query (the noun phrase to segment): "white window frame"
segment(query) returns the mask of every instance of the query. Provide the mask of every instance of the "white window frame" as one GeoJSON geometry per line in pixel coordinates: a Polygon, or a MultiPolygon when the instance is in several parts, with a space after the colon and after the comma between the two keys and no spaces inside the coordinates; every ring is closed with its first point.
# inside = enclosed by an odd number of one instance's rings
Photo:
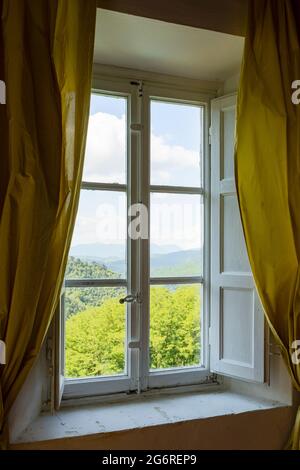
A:
{"type": "MultiPolygon", "coordinates": [[[[201,325],[202,367],[191,367],[168,369],[161,371],[149,371],[149,365],[142,376],[142,385],[143,389],[151,388],[170,387],[205,383],[210,381],[209,356],[209,341],[208,337],[209,327],[209,283],[210,273],[209,269],[210,261],[210,232],[209,215],[210,211],[209,186],[210,175],[209,170],[208,122],[209,116],[209,100],[201,94],[186,90],[179,90],[175,88],[169,88],[155,84],[149,84],[145,83],[143,89],[144,110],[143,121],[143,127],[145,131],[143,138],[143,149],[144,161],[148,163],[142,170],[144,191],[141,196],[143,201],[147,207],[150,216],[150,192],[168,192],[174,194],[199,194],[203,195],[204,214],[203,221],[204,225],[203,264],[203,276],[196,279],[196,276],[188,277],[176,277],[176,283],[173,277],[153,278],[150,284],[149,264],[145,266],[146,275],[144,279],[143,291],[147,293],[142,306],[149,311],[149,293],[150,285],[186,284],[191,283],[202,284],[201,325]],[[178,186],[170,186],[150,185],[150,119],[150,107],[151,99],[173,102],[179,102],[203,107],[203,123],[202,127],[203,137],[203,188],[189,188],[178,186]]],[[[149,260],[149,243],[143,241],[143,259],[149,260]]],[[[149,324],[145,323],[145,335],[149,330],[149,324]]],[[[148,348],[148,344],[143,347],[148,348]]]]}
{"type": "MultiPolygon", "coordinates": [[[[118,82],[104,80],[98,81],[93,84],[92,93],[103,93],[107,95],[119,96],[127,98],[127,158],[126,166],[127,180],[126,184],[102,183],[95,183],[83,182],[80,189],[117,191],[124,192],[127,196],[127,209],[134,201],[130,199],[132,194],[131,187],[131,182],[135,169],[134,161],[136,161],[138,149],[138,145],[133,145],[130,129],[131,124],[137,117],[136,101],[132,99],[134,88],[128,81],[118,82]]],[[[136,389],[133,371],[132,369],[136,366],[136,358],[132,357],[135,353],[127,347],[125,359],[125,374],[120,374],[113,376],[78,378],[65,378],[63,388],[62,399],[68,399],[78,397],[95,396],[128,392],[136,389]]],[[[132,284],[134,281],[135,271],[129,261],[133,259],[129,254],[136,250],[136,242],[127,238],[127,278],[118,280],[105,279],[97,280],[83,280],[65,281],[65,287],[105,287],[112,286],[119,287],[124,286],[130,292],[132,284]]],[[[126,327],[126,342],[130,330],[133,335],[131,317],[134,313],[137,304],[127,304],[126,327]],[[132,313],[127,312],[130,309],[132,313]]],[[[64,358],[62,354],[62,367],[64,367],[64,358]]]]}
{"type": "MultiPolygon", "coordinates": [[[[202,283],[203,297],[201,320],[202,367],[189,367],[150,372],[148,363],[149,325],[149,288],[149,240],[128,240],[127,290],[129,294],[136,290],[141,293],[144,302],[127,304],[127,330],[130,334],[132,349],[128,347],[127,360],[128,374],[106,377],[65,379],[58,384],[56,393],[64,399],[108,395],[126,392],[142,392],[152,388],[182,386],[212,382],[209,366],[209,341],[210,265],[210,176],[208,131],[211,93],[203,93],[196,91],[187,91],[184,86],[169,86],[159,83],[144,81],[141,94],[141,83],[135,79],[108,77],[102,77],[94,76],[92,92],[118,95],[127,97],[127,206],[141,201],[149,208],[150,189],[182,193],[203,194],[204,210],[204,221],[203,278],[188,277],[176,278],[176,283],[187,284],[193,282],[202,283]],[[150,98],[203,106],[203,188],[190,189],[183,187],[170,187],[150,186],[150,132],[150,98]],[[142,278],[136,265],[136,260],[142,258],[145,262],[142,268],[144,274],[142,278]],[[134,131],[131,131],[131,124],[137,124],[134,131]],[[138,172],[143,178],[138,178],[138,172]]],[[[66,286],[91,286],[126,285],[126,281],[95,280],[77,281],[72,282],[66,281],[66,286]]],[[[126,190],[126,185],[82,183],[82,188],[122,191],[126,190]]],[[[61,350],[58,377],[64,377],[64,354],[61,350]]],[[[175,283],[173,278],[155,278],[154,284],[175,283]]],[[[62,349],[64,342],[59,342],[62,349]]]]}

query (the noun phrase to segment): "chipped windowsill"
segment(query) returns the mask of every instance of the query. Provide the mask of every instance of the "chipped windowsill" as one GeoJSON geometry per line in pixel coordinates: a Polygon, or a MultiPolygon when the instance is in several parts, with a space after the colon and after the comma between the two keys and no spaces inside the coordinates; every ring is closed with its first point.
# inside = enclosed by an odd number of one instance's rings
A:
{"type": "Polygon", "coordinates": [[[268,410],[273,408],[286,407],[286,404],[269,400],[255,398],[228,391],[221,390],[216,392],[191,392],[176,395],[172,394],[168,395],[144,396],[126,402],[85,405],[64,408],[52,415],[44,412],[21,434],[11,444],[29,443],[94,435],[102,436],[109,433],[150,427],[211,418],[256,411],[268,410]]]}

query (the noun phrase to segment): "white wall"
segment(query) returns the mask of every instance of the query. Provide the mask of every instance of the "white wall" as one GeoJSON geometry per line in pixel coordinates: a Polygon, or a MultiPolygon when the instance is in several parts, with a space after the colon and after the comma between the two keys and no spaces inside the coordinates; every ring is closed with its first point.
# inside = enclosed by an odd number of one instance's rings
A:
{"type": "Polygon", "coordinates": [[[15,402],[10,411],[8,419],[9,425],[10,441],[14,441],[29,425],[40,413],[43,405],[47,398],[47,388],[48,384],[47,371],[47,366],[45,346],[42,349],[36,362],[29,374],[15,402]]]}
{"type": "Polygon", "coordinates": [[[240,77],[240,73],[236,73],[223,82],[223,84],[218,91],[218,96],[221,96],[230,94],[234,93],[238,91],[239,81],[240,77]]]}

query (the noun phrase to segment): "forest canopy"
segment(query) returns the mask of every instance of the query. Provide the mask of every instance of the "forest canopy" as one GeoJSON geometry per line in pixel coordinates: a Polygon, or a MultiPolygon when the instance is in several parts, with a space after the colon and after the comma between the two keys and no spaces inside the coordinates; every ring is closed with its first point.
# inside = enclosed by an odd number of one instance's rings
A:
{"type": "MultiPolygon", "coordinates": [[[[88,287],[90,288],[66,288],[65,299],[66,304],[65,311],[66,318],[65,331],[65,373],[66,377],[77,377],[111,375],[123,373],[125,368],[126,307],[120,304],[118,299],[125,294],[124,288],[88,287]]],[[[201,361],[200,332],[200,285],[187,285],[173,286],[152,286],[150,293],[150,363],[152,369],[156,369],[199,365],[201,361]]],[[[67,272],[69,278],[74,278],[72,270],[83,273],[87,271],[92,278],[92,268],[96,270],[94,277],[101,276],[113,277],[114,273],[110,271],[105,273],[106,268],[96,263],[89,263],[73,258],[67,272]],[[84,264],[89,264],[85,269],[84,264]]]]}

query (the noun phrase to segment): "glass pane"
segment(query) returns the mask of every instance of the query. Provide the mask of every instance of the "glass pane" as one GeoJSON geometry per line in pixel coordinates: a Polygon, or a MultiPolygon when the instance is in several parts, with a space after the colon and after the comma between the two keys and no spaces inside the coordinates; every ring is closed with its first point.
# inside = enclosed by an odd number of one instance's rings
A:
{"type": "Polygon", "coordinates": [[[126,184],[126,165],[127,143],[127,98],[96,94],[91,94],[90,113],[85,157],[83,173],[83,181],[117,183],[126,184]]]}
{"type": "Polygon", "coordinates": [[[126,237],[127,221],[126,194],[121,192],[103,191],[81,190],[79,207],[76,220],[66,273],[66,279],[87,279],[124,278],[126,275],[126,237]]]}
{"type": "Polygon", "coordinates": [[[201,299],[201,285],[166,285],[164,286],[151,286],[150,293],[150,365],[151,369],[162,369],[195,366],[201,365],[201,335],[200,331],[202,306],[201,299]]]}
{"type": "Polygon", "coordinates": [[[165,185],[192,186],[197,187],[201,186],[202,176],[202,123],[203,107],[152,100],[151,103],[151,185],[165,185]]]}
{"type": "Polygon", "coordinates": [[[177,276],[185,276],[202,275],[203,269],[203,209],[202,196],[160,193],[155,193],[151,195],[150,227],[150,235],[151,239],[150,250],[150,274],[152,277],[177,276]]]}
{"type": "Polygon", "coordinates": [[[120,304],[119,299],[125,295],[125,289],[121,287],[115,288],[103,287],[66,288],[65,293],[65,376],[69,378],[103,376],[121,374],[125,373],[126,306],[120,304]]]}

